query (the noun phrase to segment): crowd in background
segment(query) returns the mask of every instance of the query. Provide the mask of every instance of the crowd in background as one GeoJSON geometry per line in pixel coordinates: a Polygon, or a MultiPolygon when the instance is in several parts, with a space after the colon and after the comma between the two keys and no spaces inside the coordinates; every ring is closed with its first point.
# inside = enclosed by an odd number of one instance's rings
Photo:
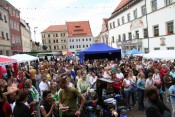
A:
{"type": "MultiPolygon", "coordinates": [[[[84,64],[80,64],[79,60],[75,60],[71,59],[68,60],[63,57],[53,57],[49,60],[46,60],[38,62],[31,62],[30,66],[26,63],[20,64],[18,67],[18,74],[14,74],[12,66],[6,66],[7,71],[7,75],[0,79],[0,117],[12,117],[10,116],[19,117],[32,117],[30,116],[39,117],[63,117],[69,115],[65,115],[65,112],[69,112],[70,108],[66,108],[62,109],[60,104],[64,103],[63,97],[70,98],[70,96],[62,92],[64,88],[60,82],[60,79],[66,79],[66,86],[72,89],[77,89],[76,95],[82,99],[82,100],[79,99],[75,100],[77,105],[70,104],[74,109],[74,105],[80,107],[83,105],[87,107],[100,105],[100,100],[105,100],[109,97],[112,98],[116,94],[121,94],[124,105],[128,111],[134,107],[137,107],[139,111],[144,111],[146,107],[145,106],[144,101],[146,97],[145,94],[145,89],[150,87],[155,86],[160,100],[170,102],[172,106],[172,117],[174,117],[175,111],[175,61],[144,59],[140,57],[125,57],[121,60],[110,60],[106,59],[92,60],[86,60],[84,64]],[[98,83],[98,78],[103,78],[115,81],[111,84],[108,83],[104,94],[103,92],[104,87],[98,83]],[[81,103],[85,96],[85,104],[81,104],[81,103]],[[103,95],[100,95],[102,91],[103,95]],[[82,98],[80,94],[83,96],[82,98]]],[[[84,108],[80,108],[79,112],[72,109],[76,116],[80,115],[84,108]]],[[[113,99],[114,105],[114,109],[116,103],[113,99]]],[[[157,111],[157,113],[162,114],[161,111],[157,111]]],[[[161,109],[164,109],[163,105],[161,109]]],[[[99,114],[98,116],[103,116],[99,114]]]]}

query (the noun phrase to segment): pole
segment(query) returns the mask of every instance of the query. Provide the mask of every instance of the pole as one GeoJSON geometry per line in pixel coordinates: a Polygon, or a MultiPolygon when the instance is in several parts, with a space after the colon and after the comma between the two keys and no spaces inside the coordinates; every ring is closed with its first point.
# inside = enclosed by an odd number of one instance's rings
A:
{"type": "Polygon", "coordinates": [[[149,44],[149,33],[148,20],[147,11],[147,7],[146,0],[145,1],[146,15],[145,13],[146,18],[147,30],[148,42],[148,54],[150,49],[149,44]]]}

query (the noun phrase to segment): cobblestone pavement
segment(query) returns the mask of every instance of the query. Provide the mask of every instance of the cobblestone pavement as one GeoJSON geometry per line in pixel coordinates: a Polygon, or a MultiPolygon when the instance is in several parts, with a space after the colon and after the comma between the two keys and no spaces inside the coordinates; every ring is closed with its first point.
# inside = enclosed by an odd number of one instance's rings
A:
{"type": "MultiPolygon", "coordinates": [[[[129,116],[127,117],[146,117],[145,111],[139,111],[137,107],[133,107],[132,110],[127,111],[127,113],[125,113],[129,116]]],[[[171,111],[172,109],[170,103],[168,103],[165,101],[165,97],[164,99],[164,103],[170,108],[171,111]]]]}

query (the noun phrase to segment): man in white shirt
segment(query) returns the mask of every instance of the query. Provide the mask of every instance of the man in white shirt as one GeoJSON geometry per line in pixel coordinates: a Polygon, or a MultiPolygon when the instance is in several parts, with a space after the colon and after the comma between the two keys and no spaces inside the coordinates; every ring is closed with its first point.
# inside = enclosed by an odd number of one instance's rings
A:
{"type": "Polygon", "coordinates": [[[42,97],[43,91],[48,90],[49,90],[49,85],[47,81],[47,76],[45,74],[41,76],[42,81],[40,82],[39,87],[41,94],[42,97]]]}

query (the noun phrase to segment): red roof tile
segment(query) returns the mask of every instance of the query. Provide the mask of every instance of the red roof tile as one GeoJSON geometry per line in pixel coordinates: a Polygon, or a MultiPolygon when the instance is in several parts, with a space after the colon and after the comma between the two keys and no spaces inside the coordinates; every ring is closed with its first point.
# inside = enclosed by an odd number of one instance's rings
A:
{"type": "Polygon", "coordinates": [[[76,21],[74,22],[66,22],[67,27],[68,31],[68,37],[72,37],[83,36],[92,36],[92,34],[90,26],[89,21],[76,21]]]}
{"type": "Polygon", "coordinates": [[[113,12],[113,13],[125,6],[125,5],[131,1],[132,0],[121,0],[121,1],[114,11],[113,12]]]}
{"type": "Polygon", "coordinates": [[[67,31],[67,26],[65,25],[52,25],[50,26],[43,31],[44,32],[56,32],[67,31]]]}

